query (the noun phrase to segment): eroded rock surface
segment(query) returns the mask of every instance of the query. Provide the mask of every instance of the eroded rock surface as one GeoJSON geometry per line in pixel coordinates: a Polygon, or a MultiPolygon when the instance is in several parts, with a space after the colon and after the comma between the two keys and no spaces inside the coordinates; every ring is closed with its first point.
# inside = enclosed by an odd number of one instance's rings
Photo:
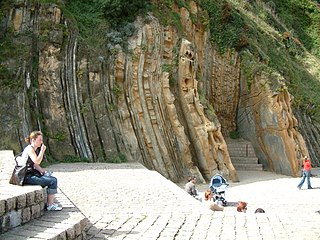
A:
{"type": "Polygon", "coordinates": [[[238,130],[255,145],[256,152],[265,167],[277,172],[293,175],[298,175],[300,157],[308,154],[304,141],[297,129],[298,124],[291,110],[291,96],[286,90],[276,93],[268,88],[261,88],[266,79],[256,78],[255,83],[249,91],[241,87],[240,80],[245,82],[240,73],[240,59],[237,53],[227,52],[221,55],[210,42],[209,34],[201,23],[193,24],[190,17],[190,12],[196,15],[199,9],[194,2],[190,2],[190,9],[182,8],[174,8],[181,17],[185,39],[181,37],[175,28],[162,26],[156,18],[150,15],[147,23],[138,18],[135,23],[136,34],[129,39],[128,44],[129,51],[123,51],[119,45],[115,47],[116,52],[110,53],[105,48],[91,54],[80,42],[77,30],[56,5],[34,5],[26,1],[13,5],[11,10],[7,12],[4,30],[13,29],[15,36],[13,43],[18,46],[23,45],[26,50],[25,54],[8,57],[1,65],[14,69],[8,84],[0,90],[3,100],[0,104],[1,118],[1,134],[0,145],[2,149],[14,149],[18,152],[23,144],[23,139],[33,128],[44,131],[50,155],[62,161],[71,156],[90,159],[95,162],[109,161],[118,162],[124,155],[128,161],[139,161],[149,168],[157,171],[167,178],[177,182],[189,175],[196,175],[202,181],[209,180],[217,171],[233,181],[239,180],[230,159],[224,138],[232,131],[238,130]],[[20,139],[19,147],[16,139],[20,139]]]}
{"type": "Polygon", "coordinates": [[[301,172],[301,161],[304,155],[308,155],[308,151],[306,147],[305,142],[298,130],[298,123],[293,114],[291,106],[292,97],[283,85],[283,81],[279,76],[279,91],[271,89],[267,79],[262,75],[258,75],[255,80],[250,93],[243,88],[239,112],[238,124],[240,133],[251,141],[257,150],[257,154],[260,160],[266,168],[275,172],[295,176],[299,176],[301,172]]]}

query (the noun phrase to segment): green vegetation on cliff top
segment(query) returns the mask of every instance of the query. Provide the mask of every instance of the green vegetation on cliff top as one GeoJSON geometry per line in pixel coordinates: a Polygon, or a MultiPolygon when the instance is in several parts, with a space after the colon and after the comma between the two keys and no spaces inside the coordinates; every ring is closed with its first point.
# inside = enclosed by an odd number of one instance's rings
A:
{"type": "Polygon", "coordinates": [[[260,1],[234,0],[222,1],[198,0],[206,18],[201,21],[207,23],[212,36],[212,40],[223,53],[227,49],[234,49],[240,52],[242,59],[242,72],[246,77],[249,88],[254,75],[262,71],[269,76],[269,79],[275,91],[281,91],[281,85],[277,84],[279,77],[284,80],[290,91],[295,97],[294,105],[306,111],[312,116],[319,121],[320,119],[320,98],[318,94],[320,90],[320,65],[314,64],[320,56],[320,8],[318,2],[310,0],[288,0],[260,1]],[[311,55],[313,65],[308,64],[311,55]]]}
{"type": "MultiPolygon", "coordinates": [[[[221,52],[231,49],[239,51],[242,57],[242,72],[247,76],[247,84],[249,88],[254,75],[262,71],[268,75],[275,91],[282,90],[274,73],[279,73],[284,80],[290,91],[295,97],[294,105],[303,109],[320,122],[320,97],[318,93],[320,89],[320,68],[316,66],[312,69],[307,69],[306,56],[307,51],[315,56],[320,57],[320,9],[318,1],[308,0],[224,0],[220,1],[204,0],[195,0],[203,10],[196,16],[190,14],[193,22],[206,25],[211,34],[211,40],[221,52]]],[[[90,44],[99,41],[99,44],[105,44],[110,51],[116,44],[123,45],[135,30],[132,23],[137,15],[146,16],[147,11],[152,11],[159,19],[162,24],[175,26],[179,34],[183,37],[182,27],[179,17],[172,9],[173,5],[190,9],[190,1],[176,0],[165,0],[153,1],[141,0],[130,2],[123,0],[97,0],[93,1],[79,0],[71,0],[67,2],[66,8],[75,19],[79,27],[80,35],[90,44]]]]}

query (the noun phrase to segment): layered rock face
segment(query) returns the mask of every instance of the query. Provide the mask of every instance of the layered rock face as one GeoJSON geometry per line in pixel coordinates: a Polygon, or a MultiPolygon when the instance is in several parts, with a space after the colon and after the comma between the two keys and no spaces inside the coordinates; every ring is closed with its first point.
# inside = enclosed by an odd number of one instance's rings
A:
{"type": "Polygon", "coordinates": [[[306,147],[304,139],[298,130],[298,120],[293,116],[291,105],[292,97],[286,89],[280,76],[278,76],[278,81],[280,86],[278,90],[271,90],[267,77],[263,75],[257,75],[249,93],[246,89],[245,78],[242,83],[241,99],[239,107],[238,128],[242,136],[252,141],[259,159],[267,169],[280,173],[293,176],[299,176],[301,173],[302,160],[304,156],[308,155],[308,151],[306,147]]]}
{"type": "MultiPolygon", "coordinates": [[[[7,30],[12,27],[18,42],[25,38],[25,46],[33,54],[24,56],[14,64],[10,58],[3,64],[20,69],[11,81],[18,81],[22,83],[18,88],[6,87],[0,90],[4,99],[0,104],[2,113],[0,134],[5,137],[0,140],[1,148],[18,150],[23,144],[23,139],[31,130],[39,129],[44,132],[49,152],[53,157],[62,161],[69,156],[76,156],[94,161],[115,161],[124,154],[128,161],[139,161],[149,168],[157,171],[170,180],[179,181],[189,175],[195,175],[202,181],[208,180],[216,173],[221,173],[232,181],[239,181],[236,172],[231,162],[224,136],[239,127],[244,136],[252,141],[264,165],[275,171],[292,175],[297,175],[299,162],[295,158],[307,154],[303,138],[296,129],[297,123],[292,113],[289,93],[285,91],[275,96],[268,89],[262,90],[258,85],[264,79],[256,79],[257,84],[250,93],[240,88],[240,60],[237,53],[220,55],[209,42],[209,35],[201,24],[193,25],[190,19],[190,14],[185,8],[177,9],[180,15],[185,34],[185,39],[181,39],[173,27],[163,27],[156,18],[150,16],[148,24],[138,19],[135,23],[138,32],[129,40],[129,52],[125,52],[120,49],[114,54],[92,55],[83,52],[83,46],[78,43],[78,33],[59,8],[53,5],[29,5],[23,1],[8,12],[4,28],[7,30]],[[237,107],[240,100],[240,114],[237,113],[237,107]],[[27,32],[33,32],[32,37],[28,36],[27,32]],[[20,147],[16,144],[19,138],[20,147]]],[[[196,5],[191,2],[191,11],[195,14],[198,10],[196,5]]]]}
{"type": "Polygon", "coordinates": [[[319,123],[313,120],[306,112],[301,110],[302,109],[296,109],[294,112],[299,124],[299,130],[305,142],[305,144],[309,153],[311,160],[313,166],[319,166],[320,164],[319,154],[320,152],[320,144],[318,140],[320,137],[320,127],[319,123]]]}

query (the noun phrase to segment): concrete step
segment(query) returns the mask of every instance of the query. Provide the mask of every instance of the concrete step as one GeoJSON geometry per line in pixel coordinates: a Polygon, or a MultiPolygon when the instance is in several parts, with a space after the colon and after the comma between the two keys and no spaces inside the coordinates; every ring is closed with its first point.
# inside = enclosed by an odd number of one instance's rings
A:
{"type": "Polygon", "coordinates": [[[258,158],[256,157],[240,157],[232,156],[231,159],[232,163],[237,164],[258,164],[258,158]]]}
{"type": "Polygon", "coordinates": [[[0,239],[10,239],[14,240],[23,239],[86,239],[86,234],[85,230],[87,222],[87,219],[73,204],[60,190],[56,195],[56,200],[64,209],[56,212],[50,211],[44,211],[47,197],[46,190],[40,186],[17,186],[9,184],[9,179],[15,164],[14,159],[13,151],[0,151],[0,211],[0,239]]]}
{"type": "Polygon", "coordinates": [[[22,186],[24,187],[9,184],[9,179],[12,173],[15,163],[14,158],[13,151],[0,151],[0,170],[1,174],[0,183],[0,234],[20,225],[28,222],[33,219],[39,218],[43,215],[46,198],[46,191],[40,186],[22,186]]]}
{"type": "Polygon", "coordinates": [[[254,157],[256,156],[254,150],[253,146],[252,146],[251,142],[241,139],[226,139],[228,150],[230,156],[249,157],[254,157]]]}
{"type": "Polygon", "coordinates": [[[232,163],[236,170],[241,170],[258,171],[263,170],[263,167],[261,163],[260,165],[257,157],[256,157],[254,149],[251,143],[252,142],[247,141],[243,139],[226,139],[228,150],[232,163]]]}
{"type": "Polygon", "coordinates": [[[59,191],[56,195],[56,201],[63,207],[62,211],[44,211],[42,216],[39,218],[31,220],[19,226],[15,227],[4,233],[0,234],[0,239],[12,240],[27,239],[49,239],[56,240],[60,239],[65,240],[69,240],[78,239],[76,240],[86,239],[86,233],[87,219],[69,200],[64,194],[59,191]]]}
{"type": "Polygon", "coordinates": [[[228,151],[230,156],[234,156],[247,157],[254,157],[256,156],[253,148],[252,147],[244,146],[243,147],[239,146],[235,147],[230,147],[228,144],[228,151]]]}
{"type": "Polygon", "coordinates": [[[234,166],[236,170],[240,170],[253,171],[262,171],[263,169],[263,165],[261,164],[241,164],[233,163],[233,167],[234,166]]]}
{"type": "Polygon", "coordinates": [[[46,194],[44,189],[40,186],[25,186],[21,187],[13,185],[5,184],[0,185],[0,233],[3,233],[13,228],[25,223],[29,222],[30,220],[38,218],[42,216],[44,211],[46,194]]]}

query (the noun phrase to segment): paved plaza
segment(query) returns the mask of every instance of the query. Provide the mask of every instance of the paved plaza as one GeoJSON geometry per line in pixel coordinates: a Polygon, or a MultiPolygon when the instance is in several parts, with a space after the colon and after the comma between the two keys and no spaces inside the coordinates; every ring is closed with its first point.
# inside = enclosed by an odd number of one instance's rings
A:
{"type": "MultiPolygon", "coordinates": [[[[156,172],[148,170],[138,163],[112,164],[103,164],[75,163],[73,164],[59,164],[50,166],[58,180],[60,189],[81,211],[89,220],[88,231],[87,235],[88,239],[108,239],[145,240],[160,239],[164,240],[215,239],[229,240],[234,239],[320,239],[320,214],[315,211],[320,210],[320,180],[318,170],[313,171],[314,177],[310,180],[314,189],[309,190],[303,189],[299,191],[296,187],[300,179],[267,172],[238,172],[240,183],[230,183],[225,196],[230,205],[222,212],[213,212],[205,208],[204,204],[192,198],[182,189],[183,183],[177,185],[166,179],[156,172]],[[248,201],[248,213],[238,213],[235,206],[237,201],[248,201]],[[254,214],[254,210],[259,207],[263,208],[267,212],[264,214],[254,214]]],[[[198,184],[198,190],[203,191],[208,188],[207,184],[198,184]]]]}

